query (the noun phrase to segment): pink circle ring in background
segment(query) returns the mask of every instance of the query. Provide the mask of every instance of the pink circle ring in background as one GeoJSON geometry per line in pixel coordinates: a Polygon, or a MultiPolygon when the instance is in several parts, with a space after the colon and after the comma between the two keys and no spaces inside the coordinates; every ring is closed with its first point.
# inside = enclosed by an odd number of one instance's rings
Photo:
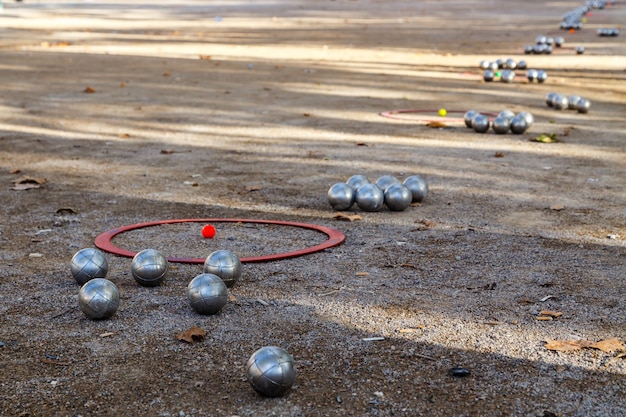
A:
{"type": "MultiPolygon", "coordinates": [[[[128,231],[144,228],[168,224],[183,223],[242,223],[265,224],[303,228],[320,232],[328,236],[327,240],[319,244],[302,249],[281,253],[250,257],[245,257],[240,259],[241,263],[264,262],[278,260],[296,257],[317,252],[339,245],[344,242],[345,236],[342,232],[328,227],[312,224],[282,221],[268,220],[236,219],[225,219],[210,218],[206,219],[184,219],[162,220],[123,226],[107,231],[99,235],[95,239],[95,245],[99,248],[107,252],[126,257],[134,257],[137,252],[133,252],[116,246],[111,242],[115,236],[128,231]]],[[[205,258],[168,257],[168,262],[183,263],[201,264],[205,262],[205,258]]]]}

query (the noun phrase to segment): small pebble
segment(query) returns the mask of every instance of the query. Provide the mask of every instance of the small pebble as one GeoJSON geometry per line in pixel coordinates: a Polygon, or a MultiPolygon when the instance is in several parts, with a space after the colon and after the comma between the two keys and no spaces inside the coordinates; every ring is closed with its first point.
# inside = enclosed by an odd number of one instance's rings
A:
{"type": "Polygon", "coordinates": [[[1,342],[0,343],[0,347],[6,346],[5,345],[5,343],[1,342]]]}
{"type": "Polygon", "coordinates": [[[471,372],[468,369],[460,367],[455,367],[450,370],[450,375],[454,377],[465,377],[469,376],[471,372]]]}

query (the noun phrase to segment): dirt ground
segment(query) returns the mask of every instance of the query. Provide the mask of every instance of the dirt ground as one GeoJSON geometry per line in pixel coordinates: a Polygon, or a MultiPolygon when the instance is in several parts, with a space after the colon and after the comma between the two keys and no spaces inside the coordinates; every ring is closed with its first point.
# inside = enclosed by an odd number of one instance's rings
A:
{"type": "MultiPolygon", "coordinates": [[[[626,355],[620,345],[626,338],[626,120],[626,3],[593,11],[583,29],[573,34],[558,30],[561,16],[583,1],[525,1],[277,0],[269,2],[75,1],[29,1],[5,3],[0,16],[0,410],[2,416],[626,416],[626,355]],[[121,307],[111,319],[92,322],[77,307],[78,288],[68,269],[73,254],[103,232],[124,225],[157,220],[196,218],[267,219],[311,223],[339,229],[347,238],[342,245],[313,254],[280,261],[246,264],[225,308],[215,316],[196,315],[185,299],[186,284],[203,269],[197,264],[173,264],[164,285],[145,289],[132,280],[129,258],[108,254],[109,278],[121,291],[121,307]],[[350,222],[337,220],[325,197],[329,187],[355,174],[408,176],[417,173],[429,181],[428,199],[401,212],[350,210],[363,219],[350,222]],[[245,378],[244,363],[255,350],[266,345],[282,346],[294,356],[298,376],[290,393],[270,400],[254,393],[245,378]],[[462,125],[462,112],[471,109],[496,113],[506,109],[531,112],[537,122],[523,135],[478,134],[462,125]],[[512,57],[549,73],[546,83],[527,83],[522,70],[513,84],[483,82],[478,61],[512,57]],[[593,103],[589,114],[553,110],[544,103],[547,92],[582,95],[593,103]],[[565,37],[565,45],[550,55],[523,55],[523,48],[541,34],[565,37]],[[617,349],[549,350],[546,341],[601,341],[618,338],[617,349]],[[194,325],[207,331],[206,339],[191,345],[175,337],[194,325]],[[12,190],[21,176],[42,179],[39,188],[12,190]],[[623,29],[619,38],[598,37],[595,30],[606,26],[623,29]],[[424,110],[391,120],[379,113],[399,109],[424,110]],[[530,141],[541,133],[556,134],[558,144],[530,141]],[[451,367],[465,367],[471,374],[461,379],[450,375],[451,367]],[[439,129],[425,126],[429,119],[445,123],[439,129]],[[451,110],[445,119],[435,114],[441,107],[451,110]]],[[[326,237],[318,232],[290,227],[218,222],[215,239],[202,239],[198,223],[184,223],[130,231],[115,238],[113,243],[133,251],[154,247],[168,256],[204,257],[216,249],[229,249],[244,257],[282,252],[319,244],[326,237]]]]}

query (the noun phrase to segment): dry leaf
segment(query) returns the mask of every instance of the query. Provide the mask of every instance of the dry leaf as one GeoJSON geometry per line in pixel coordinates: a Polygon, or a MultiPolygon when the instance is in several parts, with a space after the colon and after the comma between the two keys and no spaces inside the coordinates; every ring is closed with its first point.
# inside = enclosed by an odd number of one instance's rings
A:
{"type": "Polygon", "coordinates": [[[339,213],[335,214],[333,218],[337,220],[345,221],[349,221],[351,222],[357,220],[362,220],[361,216],[357,214],[346,214],[342,212],[337,212],[339,213]]]}
{"type": "Polygon", "coordinates": [[[26,176],[22,176],[14,181],[14,186],[10,189],[19,191],[24,190],[40,188],[40,185],[48,181],[46,178],[37,178],[26,176]]]}
{"type": "Polygon", "coordinates": [[[177,151],[169,149],[165,149],[160,151],[161,154],[167,154],[165,155],[173,154],[177,151]]]}
{"type": "Polygon", "coordinates": [[[115,335],[115,332],[106,332],[99,335],[102,338],[109,337],[115,335]]]}
{"type": "Polygon", "coordinates": [[[563,315],[565,313],[554,311],[547,310],[543,310],[538,314],[545,316],[550,316],[556,318],[557,318],[563,315]]]}
{"type": "Polygon", "coordinates": [[[427,124],[428,127],[433,128],[442,128],[447,126],[446,124],[438,121],[429,121],[427,124]]]}
{"type": "Polygon", "coordinates": [[[608,339],[593,343],[590,347],[598,349],[604,351],[602,352],[622,351],[626,350],[624,344],[616,338],[611,338],[613,339],[608,339]]]}
{"type": "Polygon", "coordinates": [[[303,113],[303,116],[305,117],[309,117],[312,115],[309,113],[303,113]]]}
{"type": "Polygon", "coordinates": [[[565,206],[561,204],[555,204],[550,206],[550,209],[556,211],[560,211],[565,209],[565,206]]]}
{"type": "Polygon", "coordinates": [[[553,317],[549,316],[538,316],[536,319],[539,321],[552,321],[553,319],[553,317]]]}
{"type": "Polygon", "coordinates": [[[597,342],[592,342],[585,340],[574,340],[570,341],[558,340],[548,340],[545,345],[546,349],[560,351],[568,351],[577,350],[585,348],[592,348],[601,350],[605,352],[620,351],[626,350],[624,344],[616,338],[608,339],[597,342]]]}
{"type": "Polygon", "coordinates": [[[9,171],[9,174],[18,174],[22,171],[19,169],[13,169],[9,171]]]}
{"type": "Polygon", "coordinates": [[[169,72],[165,71],[163,74],[164,77],[169,77],[171,74],[169,72]]]}
{"type": "Polygon", "coordinates": [[[118,134],[118,137],[121,138],[130,138],[131,136],[130,134],[126,133],[125,133],[118,134]]]}
{"type": "Polygon", "coordinates": [[[373,146],[373,145],[363,142],[359,142],[354,145],[364,147],[369,147],[373,146]]]}
{"type": "Polygon", "coordinates": [[[194,326],[183,332],[177,334],[177,339],[188,343],[192,344],[197,341],[202,341],[206,335],[206,331],[203,330],[196,326],[194,326]]]}
{"type": "Polygon", "coordinates": [[[367,272],[356,272],[356,274],[355,275],[360,277],[367,276],[370,274],[367,272]]]}
{"type": "Polygon", "coordinates": [[[263,189],[263,187],[259,185],[252,185],[248,186],[245,186],[244,189],[249,192],[261,190],[263,189]]]}
{"type": "Polygon", "coordinates": [[[500,158],[505,156],[506,155],[502,152],[495,152],[494,157],[496,157],[500,158]]]}
{"type": "Polygon", "coordinates": [[[199,59],[202,60],[211,60],[212,58],[212,56],[210,55],[199,55],[199,59]]]}
{"type": "Polygon", "coordinates": [[[67,366],[71,364],[68,362],[61,362],[53,359],[47,358],[42,358],[41,361],[43,363],[56,365],[67,366]]]}
{"type": "Polygon", "coordinates": [[[87,87],[82,91],[85,93],[94,93],[97,91],[93,88],[88,86],[89,87],[87,87]]]}

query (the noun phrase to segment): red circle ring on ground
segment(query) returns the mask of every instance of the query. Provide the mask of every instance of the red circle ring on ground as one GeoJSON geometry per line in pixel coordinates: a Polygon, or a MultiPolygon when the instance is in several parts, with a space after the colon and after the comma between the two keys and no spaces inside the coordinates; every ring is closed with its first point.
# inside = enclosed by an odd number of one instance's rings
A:
{"type": "MultiPolygon", "coordinates": [[[[293,251],[274,254],[251,257],[245,257],[240,259],[241,263],[264,262],[278,260],[296,257],[321,251],[338,245],[344,242],[345,236],[342,232],[328,227],[312,224],[282,221],[268,220],[233,219],[206,218],[208,219],[182,219],[162,220],[123,226],[107,231],[97,236],[95,240],[95,245],[99,248],[107,252],[126,257],[134,257],[137,252],[133,252],[116,246],[111,242],[115,236],[128,231],[160,225],[182,223],[245,223],[266,224],[283,226],[296,227],[318,231],[327,235],[328,239],[320,244],[302,249],[293,251]]],[[[168,262],[183,263],[201,264],[205,262],[205,258],[168,257],[168,262]]]]}

